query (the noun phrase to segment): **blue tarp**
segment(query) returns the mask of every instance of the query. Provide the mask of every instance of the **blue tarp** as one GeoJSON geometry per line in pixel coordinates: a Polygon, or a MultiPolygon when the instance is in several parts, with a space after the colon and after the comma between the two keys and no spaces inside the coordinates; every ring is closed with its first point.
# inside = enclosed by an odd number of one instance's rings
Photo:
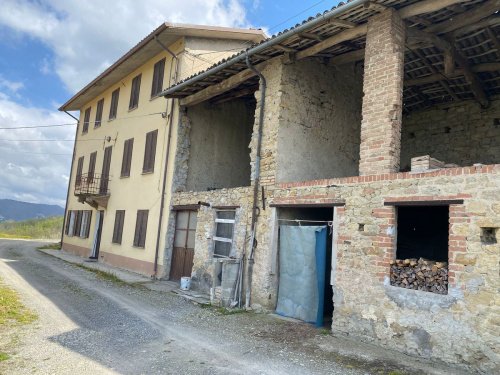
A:
{"type": "Polygon", "coordinates": [[[276,310],[278,314],[302,320],[319,326],[323,326],[323,314],[325,279],[325,270],[327,231],[327,226],[298,226],[280,225],[280,240],[279,257],[280,275],[278,301],[276,310]]]}

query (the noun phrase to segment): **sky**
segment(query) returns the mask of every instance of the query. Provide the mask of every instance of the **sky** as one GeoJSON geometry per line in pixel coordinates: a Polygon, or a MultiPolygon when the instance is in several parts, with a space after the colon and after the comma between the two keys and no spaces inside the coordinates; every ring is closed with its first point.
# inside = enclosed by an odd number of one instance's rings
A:
{"type": "Polygon", "coordinates": [[[337,5],[338,1],[332,0],[155,0],[122,0],[118,1],[88,0],[0,0],[0,197],[38,203],[65,205],[71,162],[76,121],[56,109],[163,22],[186,23],[249,28],[261,28],[271,35],[337,5]],[[62,125],[57,127],[33,128],[42,125],[62,125]],[[25,129],[4,129],[13,127],[25,129]]]}

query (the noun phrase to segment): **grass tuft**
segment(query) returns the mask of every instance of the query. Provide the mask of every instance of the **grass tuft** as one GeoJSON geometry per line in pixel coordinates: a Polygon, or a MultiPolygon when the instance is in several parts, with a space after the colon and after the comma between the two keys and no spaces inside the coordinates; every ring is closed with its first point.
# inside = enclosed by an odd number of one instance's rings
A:
{"type": "Polygon", "coordinates": [[[0,353],[0,362],[8,360],[10,357],[7,353],[1,352],[0,353]]]}
{"type": "Polygon", "coordinates": [[[44,249],[51,250],[61,250],[61,243],[59,242],[55,243],[52,243],[37,247],[38,250],[46,250],[44,249]]]}
{"type": "Polygon", "coordinates": [[[23,305],[20,301],[18,294],[12,289],[8,288],[0,282],[0,326],[5,324],[9,324],[13,322],[20,324],[26,324],[31,322],[36,319],[36,315],[26,308],[23,305]]]}
{"type": "Polygon", "coordinates": [[[58,216],[56,217],[51,217],[39,219],[33,219],[22,221],[8,221],[0,222],[0,238],[34,239],[56,239],[60,237],[63,224],[63,216],[58,216]]]}
{"type": "Polygon", "coordinates": [[[112,273],[96,269],[80,264],[73,264],[78,267],[86,270],[95,274],[98,279],[109,281],[118,284],[126,284],[125,282],[112,273]]]}

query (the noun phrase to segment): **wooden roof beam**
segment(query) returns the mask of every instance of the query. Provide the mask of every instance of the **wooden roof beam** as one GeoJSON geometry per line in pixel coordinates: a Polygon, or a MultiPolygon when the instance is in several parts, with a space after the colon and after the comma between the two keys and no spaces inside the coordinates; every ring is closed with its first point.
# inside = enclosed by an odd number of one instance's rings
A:
{"type": "Polygon", "coordinates": [[[500,0],[489,0],[479,7],[475,7],[456,16],[446,21],[436,24],[430,26],[425,29],[426,32],[437,34],[448,33],[460,28],[470,25],[494,14],[500,9],[500,0]]]}
{"type": "MultiPolygon", "coordinates": [[[[405,80],[404,83],[405,86],[416,86],[428,84],[443,80],[444,79],[443,75],[439,73],[429,75],[413,79],[405,80]]],[[[471,67],[471,70],[475,73],[496,71],[500,70],[500,63],[487,63],[483,64],[478,64],[471,67]]],[[[447,76],[447,78],[452,79],[459,77],[464,76],[464,70],[461,68],[456,68],[452,76],[447,76]]]]}
{"type": "Polygon", "coordinates": [[[353,28],[357,26],[357,24],[353,22],[336,18],[332,18],[330,19],[329,19],[328,23],[338,26],[350,29],[351,28],[353,28]]]}
{"type": "Polygon", "coordinates": [[[331,64],[336,65],[340,65],[358,61],[363,60],[365,56],[365,49],[360,49],[353,51],[349,52],[336,56],[332,57],[329,62],[331,64]]]}
{"type": "Polygon", "coordinates": [[[287,53],[294,53],[298,51],[294,49],[280,44],[277,44],[272,47],[274,48],[287,53]]]}
{"type": "Polygon", "coordinates": [[[311,40],[321,41],[325,39],[325,38],[317,34],[313,33],[305,32],[303,32],[299,34],[300,37],[311,40]]]}
{"type": "Polygon", "coordinates": [[[496,50],[497,57],[500,58],[500,42],[498,38],[490,27],[488,27],[487,26],[486,31],[496,50]]]}

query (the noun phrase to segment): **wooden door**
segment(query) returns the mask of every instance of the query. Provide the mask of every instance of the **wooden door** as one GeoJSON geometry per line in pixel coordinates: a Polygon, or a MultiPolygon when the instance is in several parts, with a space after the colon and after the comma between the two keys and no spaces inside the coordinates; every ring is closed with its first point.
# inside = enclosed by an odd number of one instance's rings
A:
{"type": "Polygon", "coordinates": [[[102,170],[100,184],[100,189],[99,189],[101,194],[106,194],[108,189],[109,176],[112,151],[112,146],[109,146],[105,148],[102,170]]]}
{"type": "Polygon", "coordinates": [[[196,228],[197,218],[197,211],[186,210],[176,212],[176,222],[173,251],[172,256],[170,275],[170,280],[178,280],[182,277],[190,277],[192,272],[194,253],[194,248],[196,228]]]}

